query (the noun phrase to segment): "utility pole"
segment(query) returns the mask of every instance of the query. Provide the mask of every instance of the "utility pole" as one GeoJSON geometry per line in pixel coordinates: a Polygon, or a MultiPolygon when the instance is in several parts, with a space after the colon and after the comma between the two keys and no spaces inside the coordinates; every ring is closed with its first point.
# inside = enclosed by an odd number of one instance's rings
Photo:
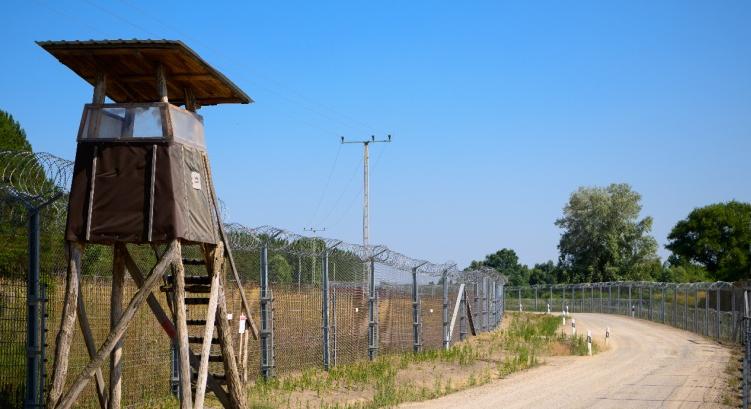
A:
{"type": "Polygon", "coordinates": [[[316,258],[315,254],[316,250],[314,246],[316,242],[315,241],[318,237],[317,233],[320,232],[326,231],[325,227],[320,228],[314,227],[304,228],[304,231],[312,232],[313,236],[312,247],[311,245],[314,254],[312,258],[311,267],[312,265],[311,274],[311,284],[314,284],[315,280],[315,276],[316,270],[315,266],[316,264],[316,258]]]}
{"type": "MultiPolygon", "coordinates": [[[[363,152],[363,229],[363,246],[369,254],[368,245],[369,247],[369,145],[372,143],[391,143],[391,135],[387,135],[387,139],[383,140],[376,140],[374,135],[369,139],[358,141],[346,141],[342,135],[341,140],[341,144],[362,144],[364,149],[363,152]]],[[[363,278],[367,284],[367,274],[365,274],[363,278]]]]}

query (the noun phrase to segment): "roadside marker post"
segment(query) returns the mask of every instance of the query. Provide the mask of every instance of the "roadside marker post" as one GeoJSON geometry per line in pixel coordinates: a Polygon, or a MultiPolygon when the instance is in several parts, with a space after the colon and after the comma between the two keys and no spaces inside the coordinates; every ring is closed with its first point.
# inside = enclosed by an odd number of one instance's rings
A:
{"type": "Polygon", "coordinates": [[[587,330],[587,340],[588,356],[592,356],[592,335],[591,330],[587,330]]]}
{"type": "Polygon", "coordinates": [[[575,318],[572,318],[571,322],[572,330],[572,336],[576,337],[576,323],[575,318]]]}

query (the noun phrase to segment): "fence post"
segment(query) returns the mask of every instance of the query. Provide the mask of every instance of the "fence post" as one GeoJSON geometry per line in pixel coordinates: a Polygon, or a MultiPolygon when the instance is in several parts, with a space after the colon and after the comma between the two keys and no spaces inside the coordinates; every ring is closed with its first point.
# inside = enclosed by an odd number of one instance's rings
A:
{"type": "Polygon", "coordinates": [[[417,280],[417,271],[418,267],[412,268],[412,303],[413,309],[412,313],[413,317],[413,352],[420,352],[421,343],[420,342],[420,325],[419,302],[419,295],[417,280]]]}
{"type": "Polygon", "coordinates": [[[518,305],[520,313],[523,310],[521,298],[521,286],[517,288],[518,298],[518,305]]]}
{"type": "Polygon", "coordinates": [[[632,287],[629,283],[628,290],[628,311],[629,315],[633,318],[634,316],[634,311],[632,297],[632,287]]]}
{"type": "Polygon", "coordinates": [[[653,287],[654,286],[650,285],[649,290],[649,307],[648,305],[649,311],[649,320],[652,321],[653,321],[653,287]]]}
{"type": "Polygon", "coordinates": [[[443,345],[444,349],[449,349],[450,344],[449,333],[449,322],[448,324],[449,316],[448,317],[449,288],[447,270],[443,270],[442,275],[443,294],[442,315],[443,339],[443,345]]]}
{"type": "Polygon", "coordinates": [[[665,301],[665,286],[661,286],[661,320],[664,325],[666,320],[665,301]]]}
{"type": "Polygon", "coordinates": [[[638,292],[639,296],[639,300],[637,306],[637,313],[639,317],[639,318],[643,318],[643,286],[641,285],[637,288],[639,288],[638,292]]]}
{"type": "Polygon", "coordinates": [[[330,337],[329,314],[329,249],[324,249],[322,275],[321,279],[322,291],[322,317],[323,341],[323,364],[324,370],[328,371],[330,367],[330,337]]]}
{"type": "Polygon", "coordinates": [[[721,288],[718,287],[716,291],[716,325],[717,323],[716,330],[716,340],[719,341],[721,337],[721,288]]]}
{"type": "Polygon", "coordinates": [[[487,296],[488,288],[487,281],[487,277],[483,277],[482,282],[482,315],[481,319],[483,331],[487,331],[487,312],[488,314],[487,307],[487,301],[488,297],[487,296]]]}
{"type": "Polygon", "coordinates": [[[536,286],[534,288],[535,303],[534,304],[535,312],[538,311],[538,290],[536,286]]]}
{"type": "Polygon", "coordinates": [[[465,341],[467,334],[467,326],[466,303],[466,285],[465,288],[464,293],[460,294],[459,303],[460,303],[459,320],[459,327],[460,341],[465,341]]]}
{"type": "Polygon", "coordinates": [[[273,298],[269,289],[268,256],[268,244],[262,246],[260,257],[261,266],[260,277],[260,304],[261,326],[260,337],[261,359],[261,373],[264,378],[269,380],[273,375],[274,360],[273,329],[273,298]]]}
{"type": "Polygon", "coordinates": [[[616,314],[620,314],[621,310],[621,285],[620,282],[617,286],[617,299],[616,314]]]}
{"type": "Polygon", "coordinates": [[[27,284],[27,372],[25,407],[42,407],[42,393],[43,383],[40,378],[42,346],[40,343],[42,331],[40,317],[40,218],[39,209],[28,207],[28,255],[29,253],[27,284]]]}
{"type": "Polygon", "coordinates": [[[475,324],[476,331],[478,332],[482,329],[480,324],[481,316],[480,292],[480,287],[479,280],[475,277],[474,288],[474,300],[475,310],[473,320],[475,324]]]}
{"type": "Polygon", "coordinates": [[[688,311],[689,295],[689,291],[688,287],[686,287],[685,292],[684,314],[684,329],[688,331],[688,311]]]}
{"type": "Polygon", "coordinates": [[[704,324],[704,331],[703,335],[708,336],[709,336],[709,289],[705,289],[705,303],[704,324]]]}
{"type": "Polygon", "coordinates": [[[376,357],[378,348],[378,333],[377,310],[376,312],[377,304],[377,292],[375,286],[375,264],[374,259],[372,256],[369,260],[370,266],[368,292],[369,290],[368,305],[368,315],[369,321],[368,325],[369,329],[368,334],[368,356],[371,361],[376,357]]]}
{"type": "Polygon", "coordinates": [[[675,328],[676,327],[678,326],[677,321],[677,311],[678,309],[677,304],[678,292],[678,288],[677,284],[673,284],[673,298],[672,319],[672,324],[675,328]]]}
{"type": "Polygon", "coordinates": [[[699,333],[700,330],[698,320],[698,289],[694,289],[694,293],[695,297],[693,316],[694,325],[693,325],[695,333],[699,333]]]}

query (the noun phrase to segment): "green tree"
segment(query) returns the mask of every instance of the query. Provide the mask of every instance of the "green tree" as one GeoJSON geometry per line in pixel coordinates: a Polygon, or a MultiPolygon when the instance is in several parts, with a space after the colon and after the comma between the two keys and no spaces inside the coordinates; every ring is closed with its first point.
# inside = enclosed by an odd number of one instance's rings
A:
{"type": "Polygon", "coordinates": [[[638,218],[641,211],[641,196],[627,184],[612,184],[606,187],[581,187],[572,194],[564,209],[562,217],[554,223],[563,230],[558,247],[560,252],[559,264],[566,273],[564,279],[568,282],[587,282],[625,280],[650,280],[660,271],[659,259],[656,253],[657,245],[656,241],[649,233],[652,227],[652,217],[638,218]]]}
{"type": "Polygon", "coordinates": [[[557,283],[558,268],[552,260],[549,260],[548,262],[535,264],[533,268],[530,270],[529,277],[529,285],[546,284],[553,284],[557,283]]]}
{"type": "Polygon", "coordinates": [[[685,219],[678,222],[668,236],[669,242],[665,247],[672,252],[669,262],[670,266],[688,268],[692,265],[702,265],[709,274],[709,279],[728,281],[733,281],[750,277],[749,250],[751,243],[751,204],[734,201],[719,203],[695,209],[685,219]]]}
{"type": "Polygon", "coordinates": [[[7,111],[0,110],[0,151],[12,150],[15,151],[31,151],[32,149],[30,144],[27,139],[26,134],[19,122],[17,122],[7,111]]]}
{"type": "Polygon", "coordinates": [[[520,286],[529,284],[529,270],[526,266],[519,263],[518,257],[513,249],[504,248],[494,253],[487,255],[483,261],[472,261],[468,269],[475,269],[484,266],[489,267],[494,269],[507,278],[509,285],[520,286]]]}
{"type": "Polygon", "coordinates": [[[271,282],[276,283],[290,283],[292,280],[292,268],[285,257],[280,254],[275,254],[269,258],[269,278],[271,282]]]}

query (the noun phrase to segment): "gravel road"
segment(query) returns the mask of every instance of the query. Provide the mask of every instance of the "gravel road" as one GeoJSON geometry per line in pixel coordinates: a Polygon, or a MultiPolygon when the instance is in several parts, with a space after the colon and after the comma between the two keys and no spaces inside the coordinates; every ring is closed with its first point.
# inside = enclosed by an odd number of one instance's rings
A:
{"type": "MultiPolygon", "coordinates": [[[[621,316],[598,314],[574,314],[579,333],[586,334],[587,329],[591,330],[596,341],[603,346],[605,329],[610,326],[611,336],[607,350],[592,357],[549,357],[543,365],[488,384],[430,401],[401,405],[402,408],[440,409],[529,408],[710,408],[726,407],[721,404],[727,377],[723,372],[731,355],[728,349],[710,340],[691,333],[663,325],[621,316]]],[[[571,333],[570,320],[567,320],[566,332],[571,333]]]]}

